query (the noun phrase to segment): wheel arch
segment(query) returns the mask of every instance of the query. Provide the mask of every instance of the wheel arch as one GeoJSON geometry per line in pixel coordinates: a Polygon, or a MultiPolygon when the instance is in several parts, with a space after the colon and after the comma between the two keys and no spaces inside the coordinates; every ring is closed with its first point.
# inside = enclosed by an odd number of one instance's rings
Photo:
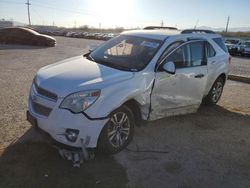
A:
{"type": "Polygon", "coordinates": [[[215,81],[219,78],[222,78],[223,80],[224,85],[226,81],[226,77],[227,78],[225,73],[221,73],[215,81]]]}
{"type": "Polygon", "coordinates": [[[135,120],[137,126],[140,126],[142,122],[142,118],[141,111],[139,104],[135,99],[131,99],[122,104],[125,105],[131,109],[133,113],[135,120]]]}

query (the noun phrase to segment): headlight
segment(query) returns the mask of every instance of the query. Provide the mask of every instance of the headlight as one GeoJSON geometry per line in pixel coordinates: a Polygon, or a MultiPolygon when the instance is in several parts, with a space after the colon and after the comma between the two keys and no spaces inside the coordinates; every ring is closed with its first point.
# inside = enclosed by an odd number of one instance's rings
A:
{"type": "Polygon", "coordinates": [[[60,108],[67,109],[74,113],[79,113],[85,110],[91,106],[98,98],[100,95],[101,91],[99,90],[92,90],[88,91],[83,91],[75,93],[72,94],[66,97],[60,105],[60,108]]]}

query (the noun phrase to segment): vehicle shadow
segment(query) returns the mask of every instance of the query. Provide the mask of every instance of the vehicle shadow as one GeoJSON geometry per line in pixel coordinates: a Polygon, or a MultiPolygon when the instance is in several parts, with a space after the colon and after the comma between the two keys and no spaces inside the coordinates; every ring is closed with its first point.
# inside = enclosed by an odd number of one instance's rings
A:
{"type": "Polygon", "coordinates": [[[114,160],[112,156],[97,155],[95,159],[82,164],[80,168],[74,168],[71,161],[67,161],[61,158],[56,149],[50,146],[47,140],[44,141],[32,127],[14,144],[1,151],[0,152],[0,187],[39,187],[43,188],[46,187],[50,188],[63,187],[101,187],[99,188],[108,187],[106,188],[114,187],[112,188],[126,187],[127,181],[126,170],[114,160]]]}
{"type": "Polygon", "coordinates": [[[0,44],[0,50],[21,50],[19,49],[24,50],[29,50],[33,49],[31,50],[38,49],[42,49],[44,48],[45,49],[50,47],[46,46],[37,46],[27,45],[11,44],[0,44]]]}

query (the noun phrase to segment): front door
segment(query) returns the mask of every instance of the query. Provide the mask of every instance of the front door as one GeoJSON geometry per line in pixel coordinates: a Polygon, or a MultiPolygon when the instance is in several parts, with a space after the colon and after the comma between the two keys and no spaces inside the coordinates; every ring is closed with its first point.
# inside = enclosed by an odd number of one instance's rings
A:
{"type": "Polygon", "coordinates": [[[190,113],[195,112],[198,108],[202,100],[206,84],[207,76],[207,68],[205,56],[204,52],[205,50],[205,41],[189,41],[177,47],[174,51],[170,52],[162,62],[155,74],[155,81],[154,86],[151,97],[151,108],[150,119],[152,120],[162,118],[167,116],[190,113]],[[161,69],[161,66],[168,62],[174,62],[176,69],[175,74],[171,74],[161,69]]]}

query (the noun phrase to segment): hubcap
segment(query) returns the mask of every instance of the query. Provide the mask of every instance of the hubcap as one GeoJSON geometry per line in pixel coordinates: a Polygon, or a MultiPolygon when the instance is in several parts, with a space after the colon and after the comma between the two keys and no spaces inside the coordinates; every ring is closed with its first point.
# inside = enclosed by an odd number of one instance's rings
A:
{"type": "Polygon", "coordinates": [[[117,112],[112,116],[108,125],[108,137],[109,141],[113,147],[118,148],[122,146],[128,138],[129,137],[130,129],[130,124],[129,119],[126,113],[122,112],[117,112]]]}
{"type": "Polygon", "coordinates": [[[219,99],[221,95],[223,87],[223,84],[221,82],[217,82],[213,88],[212,91],[212,99],[215,104],[219,99]]]}

